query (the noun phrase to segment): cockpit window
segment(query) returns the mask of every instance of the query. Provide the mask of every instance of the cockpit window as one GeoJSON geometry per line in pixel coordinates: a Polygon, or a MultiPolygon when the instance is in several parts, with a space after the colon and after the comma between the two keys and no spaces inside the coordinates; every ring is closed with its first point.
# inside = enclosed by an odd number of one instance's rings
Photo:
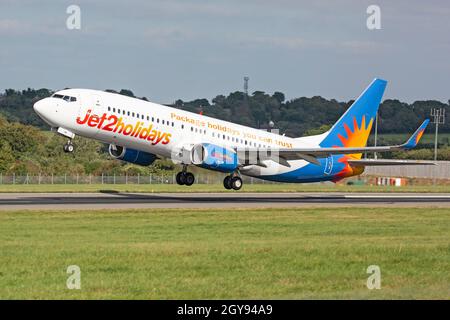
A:
{"type": "Polygon", "coordinates": [[[66,96],[58,94],[53,94],[52,96],[53,98],[62,99],[68,102],[73,102],[77,101],[76,97],[66,96]]]}

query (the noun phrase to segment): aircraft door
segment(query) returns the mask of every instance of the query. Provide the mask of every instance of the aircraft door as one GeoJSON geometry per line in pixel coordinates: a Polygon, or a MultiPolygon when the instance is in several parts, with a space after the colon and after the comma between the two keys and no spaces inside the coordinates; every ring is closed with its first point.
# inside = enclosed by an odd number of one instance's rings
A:
{"type": "MultiPolygon", "coordinates": [[[[90,98],[89,101],[85,101],[81,107],[80,106],[80,111],[81,117],[85,117],[89,110],[91,115],[94,115],[100,118],[104,112],[103,107],[102,101],[100,96],[96,94],[92,94],[89,98],[90,98]]],[[[94,125],[89,125],[89,122],[88,125],[89,129],[95,138],[99,138],[98,136],[99,130],[98,126],[94,125]]]]}
{"type": "MultiPolygon", "coordinates": [[[[92,110],[91,113],[96,116],[100,119],[106,111],[106,108],[101,97],[97,94],[93,94],[91,97],[91,101],[90,106],[88,109],[92,110]]],[[[105,140],[105,135],[102,130],[101,131],[98,125],[93,127],[95,131],[95,137],[100,140],[105,140]]],[[[98,122],[101,120],[97,121],[98,122]]]]}
{"type": "Polygon", "coordinates": [[[333,165],[333,157],[334,156],[330,155],[326,158],[324,172],[325,175],[330,175],[332,171],[333,165]]]}

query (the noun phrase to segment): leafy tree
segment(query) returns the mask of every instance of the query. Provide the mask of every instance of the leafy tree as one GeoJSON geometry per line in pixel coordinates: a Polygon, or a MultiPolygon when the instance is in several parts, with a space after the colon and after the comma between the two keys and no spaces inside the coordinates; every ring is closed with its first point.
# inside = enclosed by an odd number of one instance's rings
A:
{"type": "Polygon", "coordinates": [[[318,128],[309,129],[303,134],[306,136],[315,135],[319,135],[328,131],[331,127],[331,125],[323,125],[318,128]]]}
{"type": "Polygon", "coordinates": [[[12,149],[8,142],[0,141],[0,172],[6,172],[10,170],[14,163],[15,158],[14,157],[12,149]]]}
{"type": "Polygon", "coordinates": [[[134,93],[130,90],[126,89],[121,89],[119,93],[119,94],[131,97],[135,97],[134,93]]]}
{"type": "Polygon", "coordinates": [[[280,105],[285,101],[285,95],[281,92],[277,92],[279,91],[275,92],[274,93],[272,97],[277,100],[280,105]]]}

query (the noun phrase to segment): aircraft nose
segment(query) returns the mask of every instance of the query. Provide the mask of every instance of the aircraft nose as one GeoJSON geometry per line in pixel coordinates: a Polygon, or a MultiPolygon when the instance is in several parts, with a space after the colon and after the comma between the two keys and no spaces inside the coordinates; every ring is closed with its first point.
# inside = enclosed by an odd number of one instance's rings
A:
{"type": "Polygon", "coordinates": [[[44,104],[45,104],[44,100],[46,99],[44,99],[37,101],[33,106],[34,111],[39,115],[42,115],[44,111],[45,107],[44,104]]]}
{"type": "Polygon", "coordinates": [[[51,126],[54,126],[54,120],[53,122],[54,114],[54,108],[52,103],[49,98],[44,98],[44,99],[37,101],[33,106],[33,108],[37,115],[48,124],[51,126]]]}

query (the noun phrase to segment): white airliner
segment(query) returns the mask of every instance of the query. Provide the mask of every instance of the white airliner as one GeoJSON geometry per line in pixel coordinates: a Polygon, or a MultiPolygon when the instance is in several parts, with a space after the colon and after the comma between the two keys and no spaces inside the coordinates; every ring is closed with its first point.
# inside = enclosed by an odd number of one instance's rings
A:
{"type": "Polygon", "coordinates": [[[225,173],[224,188],[238,190],[242,187],[241,174],[273,181],[302,183],[303,182],[336,181],[362,173],[367,165],[433,164],[428,162],[362,159],[362,153],[368,153],[410,149],[416,146],[430,120],[425,120],[408,141],[401,145],[378,147],[365,147],[387,82],[380,79],[375,79],[328,132],[314,136],[293,138],[236,124],[154,103],[113,93],[84,89],[69,89],[58,91],[50,97],[34,103],[34,111],[59,134],[68,138],[68,142],[64,146],[64,152],[74,152],[72,141],[77,135],[98,140],[108,144],[110,155],[117,159],[140,165],[150,165],[158,158],[170,158],[176,163],[181,163],[183,170],[176,175],[177,184],[191,186],[195,180],[194,175],[186,170],[190,164],[225,173]]]}

